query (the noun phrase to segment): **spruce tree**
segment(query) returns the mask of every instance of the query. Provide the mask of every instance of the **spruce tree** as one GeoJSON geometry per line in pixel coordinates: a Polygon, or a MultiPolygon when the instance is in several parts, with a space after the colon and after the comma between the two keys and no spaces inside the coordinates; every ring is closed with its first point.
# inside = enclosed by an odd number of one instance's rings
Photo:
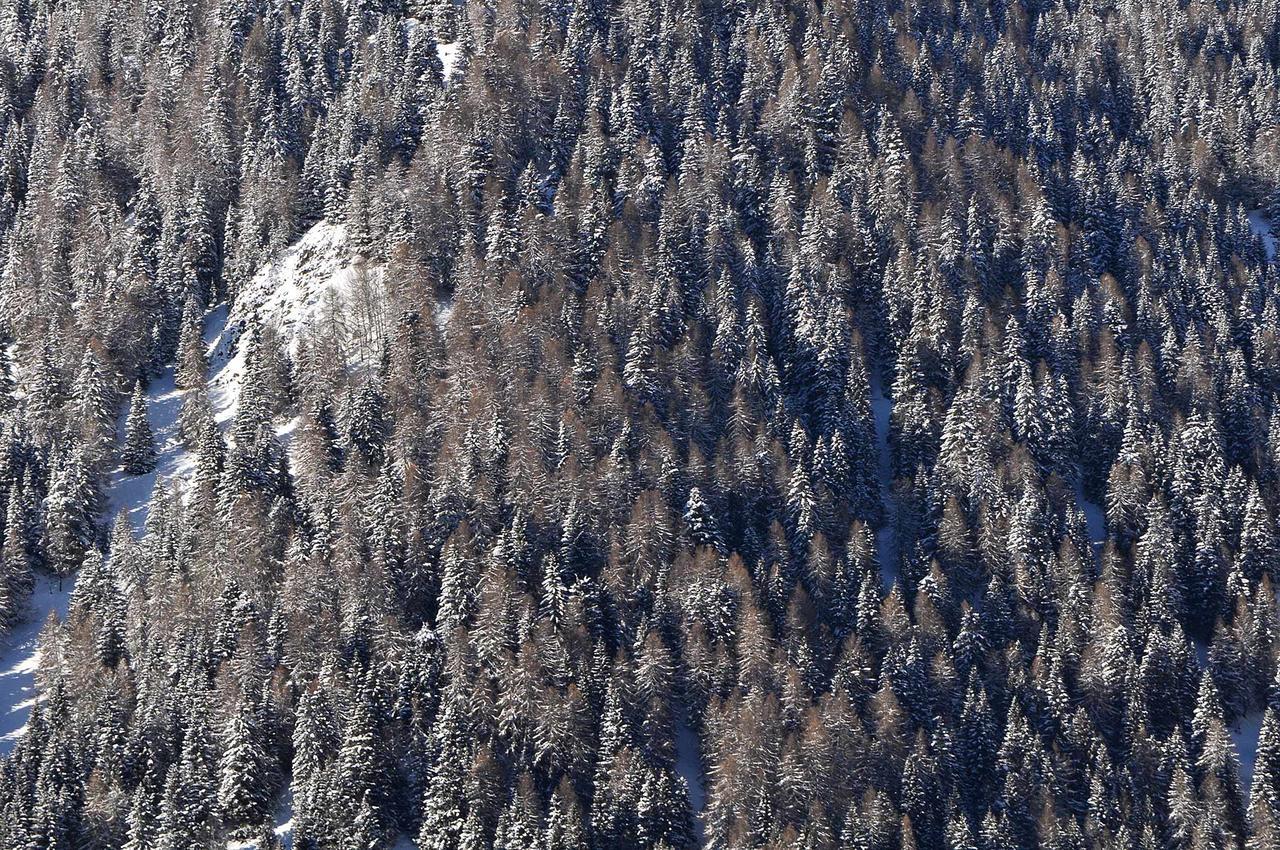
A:
{"type": "Polygon", "coordinates": [[[122,468],[128,475],[141,475],[152,471],[156,465],[156,456],[153,433],[149,421],[146,398],[140,381],[135,386],[126,420],[124,445],[121,451],[122,468]]]}

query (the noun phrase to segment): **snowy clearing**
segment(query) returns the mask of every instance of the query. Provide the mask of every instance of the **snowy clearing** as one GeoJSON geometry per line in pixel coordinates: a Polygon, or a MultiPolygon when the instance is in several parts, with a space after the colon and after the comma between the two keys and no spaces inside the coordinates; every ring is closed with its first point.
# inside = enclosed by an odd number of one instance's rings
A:
{"type": "Polygon", "coordinates": [[[443,67],[443,76],[446,84],[450,83],[457,72],[461,53],[461,46],[460,42],[437,44],[437,53],[443,67]]]}
{"type": "Polygon", "coordinates": [[[1102,547],[1106,539],[1106,531],[1105,512],[1101,505],[1088,499],[1081,485],[1077,483],[1075,492],[1077,504],[1083,513],[1086,521],[1087,531],[1090,545],[1095,557],[1100,556],[1102,547]]]}
{"type": "Polygon", "coordinates": [[[1276,256],[1276,236],[1273,224],[1261,209],[1248,212],[1247,216],[1250,227],[1262,240],[1268,259],[1274,260],[1276,256]]]}
{"type": "MultiPolygon", "coordinates": [[[[461,42],[455,41],[451,42],[437,43],[436,47],[437,57],[441,63],[444,83],[448,84],[459,70],[459,62],[461,54],[461,42]]],[[[410,36],[424,23],[417,18],[411,17],[404,20],[405,33],[410,36]]]]}
{"type": "Polygon", "coordinates": [[[345,227],[319,221],[276,259],[264,265],[237,294],[232,305],[210,314],[205,338],[212,336],[210,347],[211,378],[208,391],[220,426],[234,419],[245,366],[246,348],[243,332],[252,322],[275,331],[288,355],[297,356],[302,338],[318,327],[324,331],[316,336],[333,341],[350,364],[365,367],[375,362],[386,327],[386,318],[370,306],[377,301],[370,297],[382,287],[382,267],[367,263],[350,249],[345,227]]]}
{"type": "MultiPolygon", "coordinates": [[[[135,533],[140,533],[145,523],[149,502],[157,482],[187,475],[195,464],[179,438],[177,426],[183,392],[175,386],[173,368],[169,367],[147,387],[147,412],[156,450],[156,468],[148,474],[131,476],[118,467],[112,474],[108,497],[108,512],[113,519],[121,511],[129,517],[135,533]]],[[[124,431],[124,414],[117,428],[122,442],[124,431]]]]}
{"type": "MultiPolygon", "coordinates": [[[[279,843],[281,850],[292,850],[293,844],[293,830],[294,826],[292,804],[292,795],[286,782],[275,812],[275,825],[273,831],[279,843]]],[[[261,850],[256,839],[247,841],[228,841],[226,845],[227,850],[261,850]]]]}
{"type": "Polygon", "coordinates": [[[454,312],[455,304],[452,296],[440,298],[433,311],[434,320],[437,326],[442,332],[445,330],[454,312]]]}
{"type": "Polygon", "coordinates": [[[276,259],[263,266],[237,294],[227,319],[227,327],[238,336],[249,320],[255,318],[272,327],[283,336],[290,354],[296,353],[302,332],[322,321],[343,322],[337,329],[349,334],[360,329],[351,326],[359,319],[355,317],[332,316],[328,314],[347,306],[344,302],[357,295],[361,284],[380,285],[381,267],[368,264],[350,249],[346,227],[321,221],[314,225],[276,259]]]}

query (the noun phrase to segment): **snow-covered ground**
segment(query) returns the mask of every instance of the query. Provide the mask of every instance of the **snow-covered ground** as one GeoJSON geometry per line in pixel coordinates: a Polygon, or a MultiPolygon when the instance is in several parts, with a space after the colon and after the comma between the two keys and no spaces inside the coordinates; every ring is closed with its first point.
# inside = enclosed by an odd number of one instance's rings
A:
{"type": "Polygon", "coordinates": [[[1262,210],[1252,210],[1247,215],[1248,221],[1251,228],[1262,240],[1268,258],[1272,260],[1276,259],[1276,234],[1272,223],[1267,217],[1262,210]]]}
{"type": "MultiPolygon", "coordinates": [[[[49,576],[39,575],[26,619],[8,635],[0,639],[0,753],[8,753],[24,731],[35,697],[35,674],[39,667],[38,638],[51,613],[65,619],[75,580],[74,576],[59,580],[49,576]]],[[[129,517],[136,533],[140,533],[145,525],[149,503],[157,482],[187,475],[193,467],[193,460],[178,438],[177,425],[182,393],[174,384],[174,369],[169,367],[151,381],[147,389],[147,410],[157,452],[157,468],[146,475],[131,476],[118,469],[111,474],[106,495],[108,522],[121,512],[129,517]]],[[[118,432],[123,435],[126,410],[122,411],[118,423],[118,432]]]]}
{"type": "Polygon", "coordinates": [[[442,331],[446,328],[453,314],[455,306],[453,296],[441,298],[437,303],[433,313],[437,327],[442,331]]]}
{"type": "MultiPolygon", "coordinates": [[[[157,481],[184,476],[193,468],[193,461],[178,437],[177,424],[183,392],[174,385],[174,369],[170,366],[147,387],[147,411],[157,453],[156,469],[144,475],[130,476],[118,468],[112,475],[108,496],[109,502],[108,509],[113,517],[122,512],[129,517],[136,533],[140,533],[145,523],[149,502],[157,481]]],[[[124,435],[123,414],[118,433],[124,435]]]]}
{"type": "Polygon", "coordinates": [[[1106,539],[1106,533],[1105,512],[1101,505],[1088,499],[1081,485],[1077,484],[1076,489],[1076,496],[1077,504],[1085,516],[1087,531],[1090,545],[1095,556],[1100,556],[1102,547],[1106,539]]]}
{"type": "Polygon", "coordinates": [[[457,42],[437,44],[437,53],[443,67],[443,76],[446,84],[450,83],[458,69],[461,44],[457,42]]]}
{"type": "Polygon", "coordinates": [[[898,545],[896,537],[893,490],[893,469],[889,439],[892,410],[892,399],[885,393],[881,380],[872,380],[870,401],[875,422],[881,503],[885,511],[884,521],[876,536],[877,552],[884,582],[890,587],[896,580],[898,571],[898,545]]]}
{"type": "MultiPolygon", "coordinates": [[[[452,42],[437,43],[437,55],[443,68],[443,78],[446,85],[451,82],[454,76],[459,70],[459,63],[461,56],[461,42],[456,41],[452,42]]],[[[410,35],[423,24],[419,19],[413,17],[405,18],[404,25],[406,34],[410,35]]]]}
{"type": "Polygon", "coordinates": [[[1248,793],[1251,783],[1263,717],[1263,711],[1257,711],[1246,715],[1238,720],[1230,730],[1231,735],[1240,759],[1242,787],[1248,793]]]}
{"type": "MultiPolygon", "coordinates": [[[[350,247],[346,227],[321,220],[314,225],[276,259],[264,265],[236,295],[226,322],[227,332],[236,332],[253,317],[273,326],[284,338],[290,353],[296,353],[302,332],[324,321],[346,321],[340,329],[348,333],[356,332],[351,317],[328,315],[335,310],[340,311],[351,306],[349,302],[357,297],[361,286],[380,287],[382,271],[379,266],[367,263],[350,247]]],[[[219,340],[221,349],[236,338],[224,334],[219,340]]]]}
{"type": "Polygon", "coordinates": [[[706,794],[701,769],[700,746],[696,734],[686,719],[682,717],[676,727],[676,742],[677,757],[676,770],[686,784],[690,806],[693,815],[695,836],[701,845],[703,831],[702,814],[704,807],[706,794]]]}
{"type": "Polygon", "coordinates": [[[61,618],[66,616],[74,579],[60,580],[40,574],[37,579],[28,617],[4,638],[0,658],[0,754],[7,754],[25,731],[31,708],[36,701],[35,674],[39,668],[40,656],[37,640],[51,612],[61,618]]]}

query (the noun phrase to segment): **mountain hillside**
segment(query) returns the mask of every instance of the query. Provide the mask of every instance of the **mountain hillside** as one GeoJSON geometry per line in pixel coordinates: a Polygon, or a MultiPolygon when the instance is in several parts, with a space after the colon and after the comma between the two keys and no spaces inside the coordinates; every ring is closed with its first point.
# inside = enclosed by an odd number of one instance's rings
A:
{"type": "Polygon", "coordinates": [[[1280,0],[10,0],[0,4],[0,850],[1261,850],[1280,847],[1280,338],[1280,0]]]}

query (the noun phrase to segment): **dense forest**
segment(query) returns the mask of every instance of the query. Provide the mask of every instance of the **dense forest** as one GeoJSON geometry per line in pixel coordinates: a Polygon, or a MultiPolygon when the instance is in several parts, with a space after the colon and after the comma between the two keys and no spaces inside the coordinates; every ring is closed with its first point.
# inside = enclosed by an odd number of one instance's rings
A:
{"type": "Polygon", "coordinates": [[[0,0],[0,630],[39,633],[34,656],[0,655],[32,684],[0,708],[21,719],[0,757],[0,847],[16,850],[391,850],[738,850],[1273,850],[1280,845],[1280,279],[1270,221],[1280,222],[1280,0],[0,0]]]}

